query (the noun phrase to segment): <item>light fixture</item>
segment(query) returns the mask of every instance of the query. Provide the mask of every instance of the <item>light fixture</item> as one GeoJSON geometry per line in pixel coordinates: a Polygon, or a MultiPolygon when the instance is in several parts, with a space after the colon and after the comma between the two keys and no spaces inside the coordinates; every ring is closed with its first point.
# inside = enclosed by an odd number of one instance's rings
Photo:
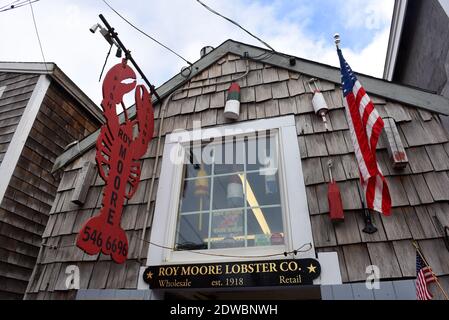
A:
{"type": "Polygon", "coordinates": [[[101,34],[111,46],[112,45],[114,44],[117,45],[113,40],[111,35],[107,29],[102,27],[98,22],[97,24],[94,24],[89,30],[93,33],[97,33],[95,32],[99,29],[101,34]]]}
{"type": "Polygon", "coordinates": [[[96,23],[98,24],[94,24],[89,30],[93,33],[95,33],[99,27],[100,28],[101,28],[100,24],[96,23]]]}
{"type": "Polygon", "coordinates": [[[118,47],[116,52],[116,56],[117,58],[121,58],[122,56],[122,49],[119,47],[118,47]]]}

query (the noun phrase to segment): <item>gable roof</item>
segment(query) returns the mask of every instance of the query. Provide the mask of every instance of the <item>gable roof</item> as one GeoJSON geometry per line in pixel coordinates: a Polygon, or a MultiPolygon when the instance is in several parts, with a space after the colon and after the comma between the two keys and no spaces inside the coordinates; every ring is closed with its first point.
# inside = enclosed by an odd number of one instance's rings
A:
{"type": "Polygon", "coordinates": [[[35,74],[48,75],[61,86],[73,97],[80,103],[85,110],[97,120],[102,123],[104,122],[104,118],[100,109],[55,63],[25,62],[0,62],[0,72],[28,74],[35,74]]]}
{"type": "MultiPolygon", "coordinates": [[[[242,56],[254,57],[267,56],[263,60],[264,63],[295,72],[319,78],[340,85],[341,74],[339,68],[316,62],[275,52],[265,49],[231,40],[227,40],[218,47],[194,63],[191,69],[190,75],[186,77],[179,73],[158,88],[156,90],[159,96],[163,99],[221,59],[224,55],[231,54],[242,56]],[[295,59],[295,64],[291,65],[291,58],[295,59]]],[[[369,93],[381,96],[388,99],[423,109],[432,112],[447,115],[449,115],[449,100],[444,97],[414,88],[397,84],[391,82],[366,75],[357,73],[359,79],[369,93]]],[[[99,129],[96,132],[87,137],[58,157],[53,168],[53,172],[57,171],[69,163],[74,160],[94,146],[99,133],[99,129]]],[[[135,106],[131,106],[128,110],[129,118],[135,117],[135,106]]],[[[157,99],[153,97],[153,104],[160,103],[157,99]]]]}

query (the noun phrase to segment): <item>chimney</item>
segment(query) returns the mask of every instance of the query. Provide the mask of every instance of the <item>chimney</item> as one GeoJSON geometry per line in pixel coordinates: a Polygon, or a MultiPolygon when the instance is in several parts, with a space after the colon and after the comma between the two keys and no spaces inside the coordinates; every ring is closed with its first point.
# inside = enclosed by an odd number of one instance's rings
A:
{"type": "Polygon", "coordinates": [[[206,55],[210,53],[210,52],[214,50],[215,49],[211,46],[206,46],[202,48],[200,52],[200,55],[202,59],[205,55],[206,55]]]}

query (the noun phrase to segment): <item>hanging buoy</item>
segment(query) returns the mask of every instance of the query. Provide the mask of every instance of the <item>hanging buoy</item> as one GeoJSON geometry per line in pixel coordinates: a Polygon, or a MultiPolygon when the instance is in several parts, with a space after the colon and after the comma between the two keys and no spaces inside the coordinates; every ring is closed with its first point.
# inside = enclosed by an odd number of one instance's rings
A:
{"type": "Polygon", "coordinates": [[[199,197],[199,212],[200,210],[199,217],[198,226],[199,230],[202,230],[202,225],[203,205],[204,197],[207,197],[209,194],[209,182],[207,177],[206,179],[207,173],[202,166],[198,172],[197,177],[198,178],[195,182],[195,190],[194,194],[199,197]]]}
{"type": "Polygon", "coordinates": [[[202,165],[199,171],[198,170],[197,178],[195,181],[195,190],[194,194],[201,197],[203,196],[207,196],[209,192],[209,182],[207,177],[206,179],[207,173],[203,168],[202,165]]]}
{"type": "Polygon", "coordinates": [[[224,116],[229,119],[236,120],[239,118],[240,108],[240,87],[236,82],[232,83],[229,89],[228,90],[228,94],[224,112],[224,116]]]}
{"type": "Polygon", "coordinates": [[[243,186],[240,177],[237,175],[233,175],[229,177],[229,182],[227,186],[227,198],[229,205],[238,207],[243,206],[243,199],[244,195],[243,190],[243,186]]]}
{"type": "Polygon", "coordinates": [[[326,102],[323,94],[320,90],[316,82],[317,80],[313,78],[309,82],[309,87],[310,89],[314,94],[312,101],[312,103],[315,113],[322,118],[326,131],[329,131],[328,124],[326,116],[329,110],[329,108],[326,102]],[[314,90],[310,84],[310,83],[314,83],[315,88],[314,90]]]}
{"type": "Polygon", "coordinates": [[[332,161],[329,161],[328,165],[329,167],[329,178],[328,193],[328,197],[330,217],[331,221],[336,222],[340,222],[344,221],[344,214],[340,190],[336,182],[333,178],[332,173],[332,161]]]}

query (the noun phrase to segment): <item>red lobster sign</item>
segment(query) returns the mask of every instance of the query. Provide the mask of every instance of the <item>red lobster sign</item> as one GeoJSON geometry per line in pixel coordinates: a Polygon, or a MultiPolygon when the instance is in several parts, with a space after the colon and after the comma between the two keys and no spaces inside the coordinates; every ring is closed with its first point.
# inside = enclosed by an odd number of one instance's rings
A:
{"type": "Polygon", "coordinates": [[[106,122],[102,127],[96,145],[96,161],[100,175],[106,184],[103,194],[102,207],[98,215],[88,220],[79,233],[76,244],[81,249],[91,256],[101,252],[106,255],[110,255],[115,262],[120,264],[126,261],[128,253],[128,240],[125,232],[121,227],[121,218],[125,199],[131,199],[137,190],[140,179],[141,170],[139,160],[145,153],[152,138],[154,129],[154,113],[150,95],[146,88],[142,85],[136,86],[136,74],[123,59],[123,62],[112,67],[106,75],[103,84],[103,99],[101,104],[106,122]],[[136,120],[128,119],[127,111],[124,107],[125,121],[121,125],[116,110],[117,104],[122,104],[124,95],[132,91],[135,88],[136,120]],[[132,83],[124,83],[124,81],[132,79],[132,83]]]}

